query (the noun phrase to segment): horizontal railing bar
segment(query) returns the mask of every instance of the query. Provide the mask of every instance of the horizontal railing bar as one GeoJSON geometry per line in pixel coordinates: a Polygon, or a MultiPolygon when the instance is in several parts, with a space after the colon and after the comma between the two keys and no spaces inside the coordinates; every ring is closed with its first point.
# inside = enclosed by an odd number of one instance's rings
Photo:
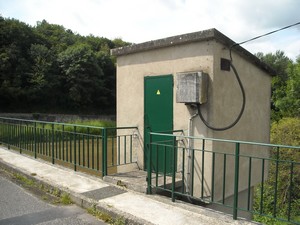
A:
{"type": "Polygon", "coordinates": [[[121,130],[122,129],[137,129],[139,128],[134,126],[131,126],[127,127],[103,127],[108,130],[113,129],[121,130]]]}
{"type": "Polygon", "coordinates": [[[155,133],[168,133],[172,132],[173,133],[182,132],[183,134],[184,130],[168,130],[166,131],[155,131],[155,133]]]}
{"type": "Polygon", "coordinates": [[[54,122],[40,121],[36,120],[32,120],[20,119],[14,118],[0,117],[0,119],[16,121],[27,122],[33,123],[50,124],[58,125],[71,126],[81,127],[90,128],[104,129],[106,127],[100,127],[87,125],[75,124],[66,123],[54,122]]]}
{"type": "Polygon", "coordinates": [[[190,136],[174,135],[170,134],[158,133],[154,132],[150,132],[151,135],[162,136],[175,137],[182,138],[195,139],[213,141],[222,142],[233,143],[237,143],[251,145],[263,146],[270,147],[288,148],[293,149],[300,149],[300,146],[291,146],[285,145],[271,144],[256,142],[242,141],[226,139],[219,139],[202,137],[190,136]]]}
{"type": "MultiPolygon", "coordinates": [[[[222,154],[222,155],[226,154],[227,155],[233,156],[236,154],[232,153],[216,152],[214,151],[203,149],[190,148],[186,147],[176,147],[175,145],[174,149],[175,148],[178,150],[182,149],[182,151],[188,150],[192,151],[203,152],[211,154],[213,153],[218,154],[222,154]]],[[[159,144],[155,143],[150,143],[151,145],[156,146],[168,147],[172,147],[174,146],[172,145],[159,144]]],[[[251,156],[244,156],[247,157],[253,157],[251,156]]],[[[162,151],[164,150],[159,150],[162,151]]]]}
{"type": "Polygon", "coordinates": [[[69,126],[73,126],[87,128],[104,129],[136,129],[138,128],[134,126],[122,127],[102,127],[86,125],[76,124],[65,123],[55,122],[51,122],[43,121],[33,120],[21,119],[5,117],[0,117],[0,119],[7,120],[16,121],[27,122],[34,123],[49,124],[60,125],[69,126]]]}
{"type": "Polygon", "coordinates": [[[118,135],[112,136],[108,136],[108,138],[112,138],[121,137],[125,137],[132,136],[132,134],[126,134],[122,135],[118,135]]]}
{"type": "MultiPolygon", "coordinates": [[[[249,155],[240,154],[239,156],[242,158],[247,158],[251,157],[253,159],[262,160],[262,159],[270,161],[277,161],[281,163],[293,163],[296,165],[300,165],[300,162],[292,161],[288,160],[284,160],[272,158],[266,157],[260,157],[249,155]]],[[[235,154],[233,153],[229,153],[214,151],[203,149],[196,149],[185,147],[176,147],[176,146],[173,148],[180,149],[178,150],[182,149],[182,151],[189,150],[193,151],[209,153],[210,154],[214,153],[220,155],[224,155],[235,156],[235,154]]],[[[174,146],[172,145],[167,145],[162,143],[152,142],[151,145],[156,146],[172,147],[174,146]]],[[[159,150],[162,151],[164,150],[159,150]]],[[[238,141],[237,143],[239,143],[238,141]]]]}

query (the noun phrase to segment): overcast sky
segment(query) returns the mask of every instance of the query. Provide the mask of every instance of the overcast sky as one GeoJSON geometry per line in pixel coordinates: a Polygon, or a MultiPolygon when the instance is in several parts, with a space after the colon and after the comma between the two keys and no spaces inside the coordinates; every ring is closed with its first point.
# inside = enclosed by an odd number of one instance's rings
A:
{"type": "MultiPolygon", "coordinates": [[[[0,12],[4,18],[14,18],[34,26],[36,22],[44,19],[50,23],[62,25],[66,28],[82,35],[90,35],[105,37],[110,39],[119,38],[132,43],[139,43],[156,39],[213,28],[217,29],[237,43],[288,25],[300,22],[300,0],[0,0],[0,12]]],[[[295,27],[244,45],[242,46],[253,53],[262,52],[267,53],[282,49],[287,56],[293,59],[300,55],[300,25],[295,27]]]]}

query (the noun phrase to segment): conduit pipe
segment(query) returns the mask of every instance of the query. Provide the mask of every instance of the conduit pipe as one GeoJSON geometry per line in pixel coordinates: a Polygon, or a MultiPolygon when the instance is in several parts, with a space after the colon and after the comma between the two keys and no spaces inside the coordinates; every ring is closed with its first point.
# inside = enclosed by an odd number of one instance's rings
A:
{"type": "Polygon", "coordinates": [[[191,178],[191,173],[193,168],[191,168],[192,149],[193,149],[194,145],[194,140],[190,138],[189,137],[193,136],[194,135],[193,128],[193,119],[198,116],[198,112],[197,112],[189,118],[188,128],[188,141],[187,139],[188,149],[188,162],[187,179],[187,183],[186,190],[188,194],[190,192],[191,178]]]}

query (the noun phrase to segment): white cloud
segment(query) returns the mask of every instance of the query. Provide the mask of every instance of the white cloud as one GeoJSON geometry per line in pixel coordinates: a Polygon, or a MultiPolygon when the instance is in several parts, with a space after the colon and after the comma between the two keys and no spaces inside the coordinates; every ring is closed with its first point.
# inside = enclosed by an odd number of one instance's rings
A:
{"type": "MultiPolygon", "coordinates": [[[[239,42],[249,39],[253,37],[296,22],[300,22],[300,16],[299,12],[300,4],[299,0],[212,0],[120,0],[41,0],[0,0],[0,4],[1,12],[4,17],[12,17],[33,25],[38,21],[45,19],[49,22],[59,24],[83,35],[87,35],[92,34],[96,36],[103,36],[111,39],[119,37],[126,41],[137,43],[185,33],[198,31],[211,28],[216,28],[233,40],[239,42]]],[[[280,38],[267,38],[245,45],[250,51],[254,53],[258,50],[267,51],[280,49],[285,51],[288,56],[294,58],[299,54],[299,46],[300,26],[292,33],[285,31],[280,32],[283,34],[280,38]],[[285,39],[289,41],[284,43],[285,39]]]]}

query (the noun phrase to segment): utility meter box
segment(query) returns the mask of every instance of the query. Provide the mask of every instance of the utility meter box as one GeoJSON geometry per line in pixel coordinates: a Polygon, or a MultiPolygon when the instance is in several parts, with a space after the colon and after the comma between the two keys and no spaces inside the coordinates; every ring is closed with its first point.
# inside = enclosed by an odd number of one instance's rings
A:
{"type": "Polygon", "coordinates": [[[196,104],[202,104],[206,102],[207,100],[208,79],[208,75],[202,72],[189,72],[187,73],[181,73],[177,74],[177,84],[176,99],[177,103],[196,104]]]}

